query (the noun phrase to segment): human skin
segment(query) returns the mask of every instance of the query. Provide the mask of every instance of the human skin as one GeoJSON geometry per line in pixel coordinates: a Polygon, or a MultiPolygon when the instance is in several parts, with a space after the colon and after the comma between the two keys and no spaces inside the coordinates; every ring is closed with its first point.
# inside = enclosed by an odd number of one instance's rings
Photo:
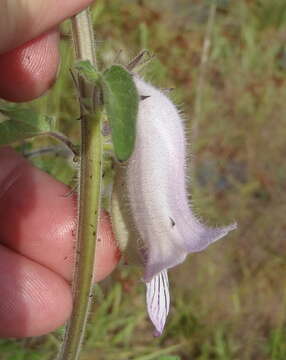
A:
{"type": "MultiPolygon", "coordinates": [[[[73,268],[73,252],[75,243],[76,221],[76,202],[75,195],[65,196],[69,191],[67,187],[33,166],[10,148],[0,148],[0,337],[21,337],[42,335],[53,330],[63,324],[70,316],[72,305],[72,297],[70,285],[73,268]]],[[[26,101],[34,99],[44,93],[54,83],[60,59],[58,48],[59,36],[56,28],[61,21],[71,16],[88,5],[91,1],[83,0],[0,0],[0,97],[13,101],[26,101]]],[[[119,260],[120,254],[115,243],[108,216],[102,212],[101,216],[96,258],[95,279],[99,281],[106,277],[114,268],[119,260]]]]}
{"type": "Polygon", "coordinates": [[[58,48],[59,38],[57,27],[60,22],[81,10],[92,2],[89,0],[0,0],[0,97],[13,101],[27,101],[37,97],[44,93],[51,85],[54,81],[59,62],[59,53],[58,48]]]}

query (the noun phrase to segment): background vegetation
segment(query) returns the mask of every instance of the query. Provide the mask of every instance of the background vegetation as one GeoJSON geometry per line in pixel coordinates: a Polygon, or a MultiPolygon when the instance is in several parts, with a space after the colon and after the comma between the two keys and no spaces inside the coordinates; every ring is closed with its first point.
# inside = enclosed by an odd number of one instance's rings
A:
{"type": "MultiPolygon", "coordinates": [[[[145,76],[154,83],[165,88],[174,87],[173,97],[183,111],[191,141],[192,201],[198,214],[213,224],[227,224],[235,219],[240,227],[225,239],[210,247],[207,251],[189,256],[188,261],[170,272],[172,295],[172,308],[164,335],[156,340],[152,336],[152,328],[146,315],[143,285],[134,269],[120,267],[96,291],[97,295],[82,360],[113,360],[286,360],[286,244],[285,240],[286,224],[286,143],[285,139],[286,119],[286,4],[284,0],[219,0],[216,10],[210,1],[198,0],[133,1],[123,0],[97,0],[93,12],[97,41],[98,55],[103,66],[111,64],[122,49],[119,60],[125,64],[143,48],[149,49],[157,58],[146,68],[145,76]]],[[[58,82],[47,95],[32,104],[43,112],[54,115],[60,129],[76,140],[78,132],[76,105],[69,72],[71,41],[65,24],[61,43],[63,59],[58,82]]],[[[32,339],[0,341],[0,360],[44,360],[53,359],[60,341],[62,329],[54,334],[32,339]]],[[[61,180],[71,184],[74,172],[60,156],[45,155],[31,160],[61,180]]],[[[28,152],[37,147],[51,144],[50,140],[35,140],[19,147],[20,151],[28,152]]]]}

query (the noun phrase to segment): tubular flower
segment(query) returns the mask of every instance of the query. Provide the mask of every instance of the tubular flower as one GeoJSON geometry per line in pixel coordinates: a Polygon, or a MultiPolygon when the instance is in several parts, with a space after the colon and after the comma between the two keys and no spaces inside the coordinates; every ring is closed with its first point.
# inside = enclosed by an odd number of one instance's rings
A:
{"type": "Polygon", "coordinates": [[[147,289],[146,297],[148,313],[155,327],[157,336],[162,333],[169,309],[170,300],[167,270],[183,262],[189,253],[202,251],[212,243],[226,235],[230,231],[236,228],[236,224],[214,228],[208,227],[201,223],[195,216],[188,201],[188,196],[186,184],[186,143],[183,122],[176,107],[165,94],[135,75],[134,80],[141,99],[139,106],[136,135],[135,149],[127,164],[118,169],[114,189],[113,202],[113,209],[118,209],[113,217],[115,232],[123,250],[129,248],[134,255],[134,247],[137,242],[141,258],[141,262],[144,267],[144,279],[147,289]]]}

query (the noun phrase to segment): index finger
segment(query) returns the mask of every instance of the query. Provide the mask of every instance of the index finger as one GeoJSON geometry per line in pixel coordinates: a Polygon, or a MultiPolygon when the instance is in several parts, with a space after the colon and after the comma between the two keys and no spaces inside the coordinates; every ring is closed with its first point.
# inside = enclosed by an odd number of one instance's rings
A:
{"type": "Polygon", "coordinates": [[[8,51],[36,37],[52,28],[65,19],[75,14],[89,5],[93,1],[89,0],[26,0],[1,0],[0,3],[1,8],[0,15],[0,54],[8,51]]]}

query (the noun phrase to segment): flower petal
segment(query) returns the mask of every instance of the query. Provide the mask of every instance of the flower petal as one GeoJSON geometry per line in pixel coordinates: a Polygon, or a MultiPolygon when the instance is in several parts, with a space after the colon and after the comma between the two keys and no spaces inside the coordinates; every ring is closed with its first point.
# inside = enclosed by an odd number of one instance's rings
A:
{"type": "Polygon", "coordinates": [[[159,336],[162,334],[167,317],[169,312],[170,302],[168,275],[166,270],[164,270],[157,275],[153,277],[151,281],[146,283],[146,294],[147,310],[150,318],[155,328],[154,336],[159,336]]]}

